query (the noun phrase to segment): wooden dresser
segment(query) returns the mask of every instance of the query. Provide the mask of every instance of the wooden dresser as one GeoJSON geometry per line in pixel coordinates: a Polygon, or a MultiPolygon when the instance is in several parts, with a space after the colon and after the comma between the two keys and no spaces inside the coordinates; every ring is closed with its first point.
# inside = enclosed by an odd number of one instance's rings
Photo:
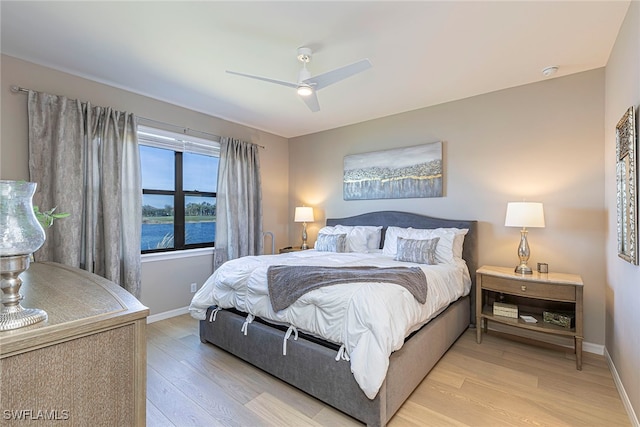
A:
{"type": "Polygon", "coordinates": [[[30,326],[0,333],[0,425],[131,426],[145,426],[146,411],[146,319],[149,310],[124,289],[105,279],[85,271],[55,263],[34,263],[21,276],[23,283],[20,294],[24,295],[22,307],[44,309],[48,315],[48,321],[30,326]]]}

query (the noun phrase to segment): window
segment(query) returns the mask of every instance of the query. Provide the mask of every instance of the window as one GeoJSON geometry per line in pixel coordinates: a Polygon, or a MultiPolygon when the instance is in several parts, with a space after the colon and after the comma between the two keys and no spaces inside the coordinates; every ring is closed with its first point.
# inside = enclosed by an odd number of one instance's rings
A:
{"type": "Polygon", "coordinates": [[[142,225],[141,252],[146,253],[188,249],[214,246],[215,236],[217,176],[219,161],[219,142],[142,126],[138,126],[138,137],[140,148],[142,183],[142,225]]]}

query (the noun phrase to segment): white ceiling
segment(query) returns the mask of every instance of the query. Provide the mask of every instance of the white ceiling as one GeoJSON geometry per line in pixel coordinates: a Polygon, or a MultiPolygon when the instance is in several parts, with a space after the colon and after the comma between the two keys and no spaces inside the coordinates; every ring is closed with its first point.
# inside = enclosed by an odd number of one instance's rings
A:
{"type": "MultiPolygon", "coordinates": [[[[540,70],[549,65],[560,66],[557,77],[605,66],[630,1],[497,1],[336,2],[332,1],[192,2],[165,1],[57,2],[1,1],[1,50],[2,53],[283,136],[294,137],[545,79],[540,70]],[[300,65],[295,55],[299,46],[310,46],[315,52],[309,68],[313,76],[369,57],[373,68],[318,92],[321,111],[313,114],[290,88],[227,74],[226,69],[295,82],[300,65]]],[[[134,112],[148,117],[149,112],[134,112]]]]}

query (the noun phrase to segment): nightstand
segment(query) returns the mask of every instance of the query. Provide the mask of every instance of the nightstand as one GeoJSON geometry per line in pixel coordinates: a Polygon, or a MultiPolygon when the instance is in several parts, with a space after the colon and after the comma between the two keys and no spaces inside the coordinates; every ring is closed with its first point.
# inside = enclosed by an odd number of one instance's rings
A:
{"type": "Polygon", "coordinates": [[[286,248],[279,249],[279,254],[294,252],[303,250],[300,248],[302,247],[290,247],[286,248]]]}
{"type": "Polygon", "coordinates": [[[583,283],[580,275],[557,273],[535,273],[528,275],[515,273],[513,268],[509,267],[483,266],[477,270],[476,291],[477,343],[482,343],[482,332],[487,332],[487,322],[492,321],[518,328],[554,335],[573,338],[576,357],[576,369],[582,370],[583,314],[583,283]],[[501,302],[518,306],[518,316],[523,315],[531,316],[536,319],[536,323],[525,322],[522,318],[512,318],[493,314],[493,302],[501,302]],[[575,318],[574,326],[565,327],[543,321],[543,311],[564,313],[575,318]]]}

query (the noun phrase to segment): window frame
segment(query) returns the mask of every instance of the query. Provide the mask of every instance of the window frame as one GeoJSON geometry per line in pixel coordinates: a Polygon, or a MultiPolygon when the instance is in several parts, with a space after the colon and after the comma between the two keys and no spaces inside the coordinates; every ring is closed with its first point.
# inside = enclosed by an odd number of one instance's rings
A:
{"type": "Polygon", "coordinates": [[[186,196],[202,197],[215,197],[217,207],[217,191],[212,192],[188,190],[183,190],[183,181],[184,161],[183,156],[185,152],[219,158],[220,148],[219,141],[187,135],[147,126],[138,125],[138,145],[174,151],[174,190],[161,190],[141,187],[142,194],[172,196],[174,204],[173,209],[173,247],[141,250],[141,255],[148,254],[181,251],[204,248],[214,248],[216,241],[186,244],[185,239],[186,224],[185,209],[186,196]]]}

